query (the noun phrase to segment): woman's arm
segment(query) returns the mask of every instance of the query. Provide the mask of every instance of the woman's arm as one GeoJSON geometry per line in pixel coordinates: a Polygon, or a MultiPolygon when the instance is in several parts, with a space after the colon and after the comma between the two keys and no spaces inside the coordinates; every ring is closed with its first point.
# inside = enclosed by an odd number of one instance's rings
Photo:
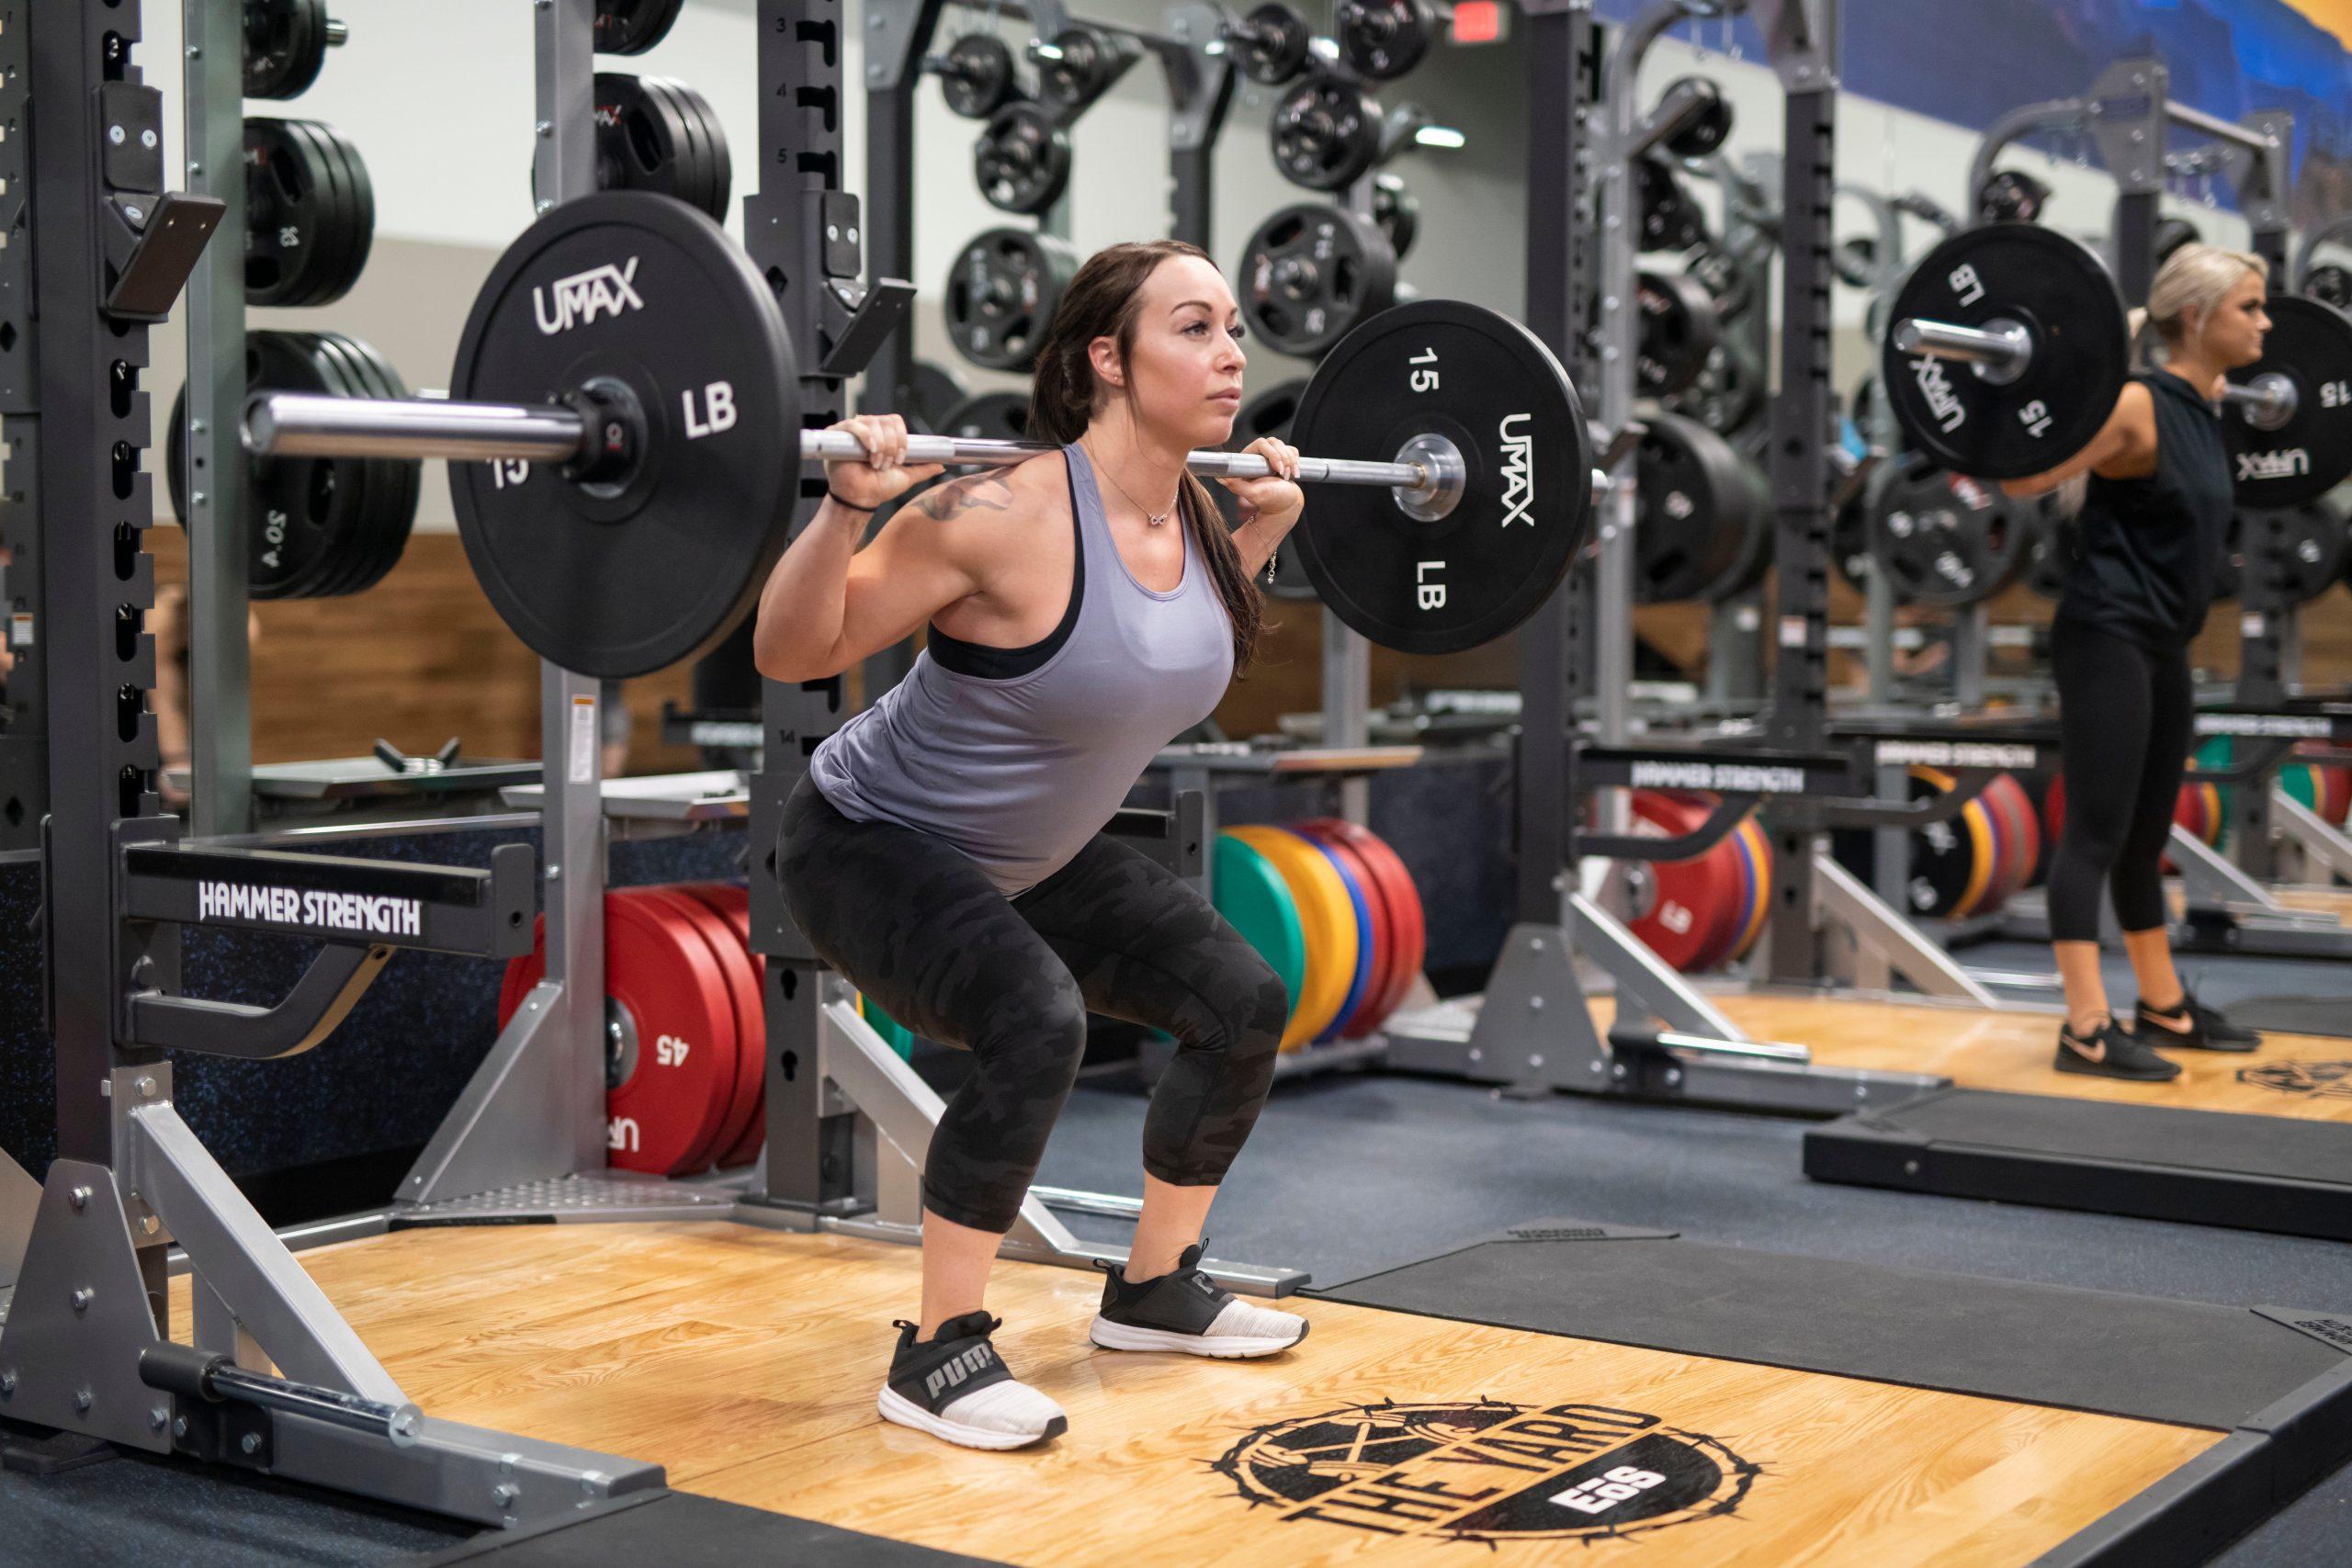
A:
{"type": "Polygon", "coordinates": [[[763,593],[754,641],[754,660],[764,676],[787,681],[822,680],[903,640],[949,605],[980,590],[983,551],[974,548],[972,522],[978,514],[1010,510],[1012,499],[1006,472],[991,469],[967,475],[921,496],[899,510],[863,551],[856,545],[869,517],[828,500],[779,561],[763,593]]]}
{"type": "Polygon", "coordinates": [[[2092,471],[2109,479],[2144,478],[2155,472],[2156,445],[2153,397],[2146,386],[2135,381],[2125,384],[2106,423],[2083,449],[2051,469],[2021,479],[2001,481],[2002,491],[2013,497],[2033,497],[2053,491],[2078,475],[2092,471]]]}

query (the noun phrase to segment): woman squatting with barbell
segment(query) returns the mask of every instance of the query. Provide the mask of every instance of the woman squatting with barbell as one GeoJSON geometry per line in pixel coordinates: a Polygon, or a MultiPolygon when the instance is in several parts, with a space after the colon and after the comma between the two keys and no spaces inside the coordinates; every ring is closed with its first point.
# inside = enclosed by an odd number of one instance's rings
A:
{"type": "Polygon", "coordinates": [[[1237,1358],[1273,1355],[1305,1337],[1304,1318],[1235,1300],[1199,1269],[1203,1222],[1266,1098],[1290,1002],[1281,978],[1189,883],[1102,831],[1159,749],[1208,716],[1255,649],[1262,607],[1253,580],[1302,513],[1295,449],[1270,437],[1250,446],[1276,473],[1224,482],[1243,502],[1244,523],[1231,534],[1186,455],[1229,439],[1246,366],[1237,302],[1211,260],[1193,245],[1159,242],[1109,247],[1078,270],[1039,350],[1030,429],[1062,450],[955,479],[901,508],[862,552],[857,543],[873,511],[939,471],[906,462],[907,429],[895,414],[845,420],[869,457],[827,464],[828,498],[776,566],[761,601],[754,649],[763,675],[794,682],[828,677],[927,627],[927,646],[906,678],[820,746],[782,820],[778,866],[792,916],[819,954],[899,1021],[973,1055],[973,1071],[942,1114],[924,1162],[922,1305],[901,1330],[878,1402],[883,1417],[972,1448],[1011,1449],[1058,1435],[1067,1418],[1048,1396],[1019,1382],[994,1351],[984,1289],[1079,1069],[1090,1010],[1166,1031],[1179,1043],[1144,1122],[1145,1197],[1126,1269],[1112,1269],[1089,1337],[1099,1348],[1237,1358]]]}

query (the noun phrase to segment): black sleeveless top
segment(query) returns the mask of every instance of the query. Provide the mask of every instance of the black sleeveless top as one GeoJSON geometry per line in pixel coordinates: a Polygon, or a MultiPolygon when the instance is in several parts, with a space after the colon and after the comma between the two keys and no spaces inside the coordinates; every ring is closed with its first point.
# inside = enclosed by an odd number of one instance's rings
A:
{"type": "Polygon", "coordinates": [[[2133,378],[2151,391],[2156,436],[2156,472],[2145,478],[2113,480],[2092,473],[2077,524],[2077,555],[2066,578],[2057,618],[2129,638],[2156,652],[2177,652],[2202,628],[2235,502],[2219,412],[2181,378],[2160,370],[2133,378]]]}

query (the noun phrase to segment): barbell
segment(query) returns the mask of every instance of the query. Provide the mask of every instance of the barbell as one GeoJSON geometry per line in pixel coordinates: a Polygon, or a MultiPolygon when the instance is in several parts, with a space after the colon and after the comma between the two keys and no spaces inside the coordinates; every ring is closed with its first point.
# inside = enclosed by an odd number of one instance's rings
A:
{"type": "MultiPolygon", "coordinates": [[[[611,680],[644,675],[709,650],[747,614],[786,541],[795,511],[822,487],[799,464],[865,456],[846,433],[803,429],[799,362],[770,281],[713,220],[679,201],[645,192],[605,192],[560,205],[536,221],[500,258],[469,311],[446,401],[340,399],[263,389],[245,403],[243,441],[254,455],[446,457],[460,537],[488,599],[527,647],[564,669],[611,680]]],[[[1334,614],[1370,640],[1408,652],[1457,652],[1505,634],[1540,608],[1586,543],[1602,476],[1593,470],[1593,439],[1573,384],[1546,346],[1515,321],[1465,302],[1432,299],[1398,306],[1368,321],[1334,346],[1303,395],[1293,430],[1304,481],[1326,488],[1291,535],[1302,567],[1334,614]]],[[[1054,448],[1034,443],[913,436],[910,462],[1012,465],[1054,448]]],[[[1200,452],[1187,461],[1204,478],[1265,478],[1269,465],[1250,455],[1200,452]]]]}
{"type": "MultiPolygon", "coordinates": [[[[1881,370],[1895,417],[1917,447],[1952,470],[1987,479],[2018,479],[2050,470],[2085,448],[2109,417],[2133,362],[2121,298],[2103,264],[2087,247],[2054,231],[2026,223],[2000,223],[1955,233],[1927,254],[1894,296],[1881,370]]],[[[2273,295],[2265,303],[2274,321],[2261,361],[2231,373],[2222,399],[2238,502],[2255,509],[2288,509],[2313,500],[2352,474],[2352,319],[2327,305],[2293,296],[2273,295]]]]}

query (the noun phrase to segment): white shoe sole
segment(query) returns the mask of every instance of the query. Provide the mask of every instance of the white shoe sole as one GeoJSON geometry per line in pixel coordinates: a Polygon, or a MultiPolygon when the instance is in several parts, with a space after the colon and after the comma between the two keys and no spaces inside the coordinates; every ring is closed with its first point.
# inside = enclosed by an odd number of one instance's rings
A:
{"type": "Polygon", "coordinates": [[[1214,1337],[1140,1327],[1120,1324],[1098,1314],[1090,1327],[1090,1338],[1095,1346],[1107,1349],[1138,1351],[1167,1351],[1216,1359],[1249,1359],[1274,1354],[1295,1346],[1306,1337],[1307,1326],[1304,1319],[1298,1335],[1289,1337],[1227,1336],[1214,1337]]]}
{"type": "Polygon", "coordinates": [[[886,1385],[878,1395],[877,1409],[883,1419],[927,1433],[944,1441],[974,1449],[998,1450],[1016,1449],[1057,1437],[1067,1430],[1067,1416],[1057,1416],[1043,1430],[1034,1433],[1005,1432],[957,1423],[929,1413],[886,1385]]]}

